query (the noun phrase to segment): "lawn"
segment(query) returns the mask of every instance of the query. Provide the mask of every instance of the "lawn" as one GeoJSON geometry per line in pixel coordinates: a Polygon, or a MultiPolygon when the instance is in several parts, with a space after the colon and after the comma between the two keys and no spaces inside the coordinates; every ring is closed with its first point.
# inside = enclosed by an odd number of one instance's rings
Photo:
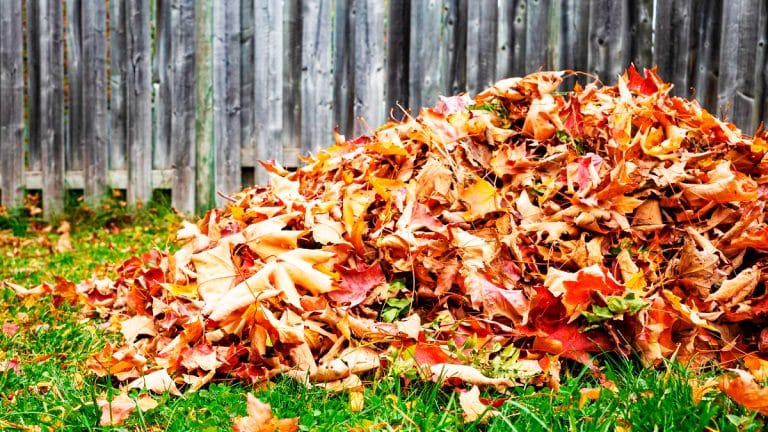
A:
{"type": "MultiPolygon", "coordinates": [[[[253,388],[223,377],[195,392],[183,392],[181,396],[149,394],[134,389],[129,395],[137,401],[153,399],[157,406],[145,411],[136,408],[120,426],[99,427],[102,411],[97,400],[114,398],[119,392],[117,383],[90,373],[85,362],[109,341],[118,342],[122,336],[113,323],[103,321],[98,310],[89,310],[49,296],[20,299],[6,286],[0,292],[0,430],[66,430],[209,431],[230,430],[235,418],[246,414],[246,394],[251,393],[270,405],[278,418],[299,417],[300,430],[366,431],[371,430],[465,431],[594,430],[604,431],[685,430],[763,430],[765,418],[734,403],[716,388],[717,370],[691,371],[673,361],[654,370],[644,369],[636,359],[601,355],[602,376],[576,363],[566,364],[559,389],[519,386],[502,393],[487,388],[482,395],[493,402],[497,409],[480,420],[466,421],[458,399],[463,389],[407,379],[392,371],[365,376],[362,405],[356,393],[331,393],[319,388],[308,389],[292,379],[281,377],[253,388]]],[[[128,209],[117,195],[96,209],[80,204],[72,204],[67,218],[48,223],[40,219],[33,203],[18,209],[4,209],[0,214],[0,280],[30,288],[44,282],[64,284],[94,277],[114,277],[116,267],[125,259],[154,249],[173,250],[175,233],[182,219],[165,205],[160,204],[141,209],[128,209]]]]}

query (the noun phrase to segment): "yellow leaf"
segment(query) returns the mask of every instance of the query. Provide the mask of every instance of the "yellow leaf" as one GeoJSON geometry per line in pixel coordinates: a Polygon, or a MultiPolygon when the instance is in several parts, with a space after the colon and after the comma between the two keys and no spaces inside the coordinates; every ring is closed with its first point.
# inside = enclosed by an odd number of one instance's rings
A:
{"type": "Polygon", "coordinates": [[[466,204],[467,210],[464,214],[464,218],[468,221],[473,221],[483,217],[488,213],[500,210],[500,198],[496,189],[491,183],[475,175],[472,174],[471,185],[461,189],[459,198],[466,204]]]}

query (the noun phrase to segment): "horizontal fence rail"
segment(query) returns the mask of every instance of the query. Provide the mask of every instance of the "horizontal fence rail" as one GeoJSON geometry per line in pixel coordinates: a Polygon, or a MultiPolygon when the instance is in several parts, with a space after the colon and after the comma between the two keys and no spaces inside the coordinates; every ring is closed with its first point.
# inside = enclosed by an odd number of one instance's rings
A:
{"type": "Polygon", "coordinates": [[[110,188],[125,189],[129,203],[146,202],[155,189],[170,190],[172,205],[188,214],[222,203],[221,194],[233,193],[245,185],[267,180],[257,160],[276,160],[286,166],[299,166],[298,156],[332,144],[334,128],[346,135],[366,134],[388,119],[436,102],[439,96],[468,91],[471,95],[500,78],[523,75],[542,69],[581,70],[612,84],[631,62],[641,68],[657,65],[660,77],[673,83],[675,95],[697,98],[708,110],[729,119],[749,134],[768,116],[766,104],[768,9],[764,0],[387,0],[236,0],[216,1],[174,0],[7,0],[0,17],[0,202],[5,206],[17,205],[26,190],[41,190],[46,214],[61,212],[67,190],[80,190],[90,201],[102,197],[110,188]]]}

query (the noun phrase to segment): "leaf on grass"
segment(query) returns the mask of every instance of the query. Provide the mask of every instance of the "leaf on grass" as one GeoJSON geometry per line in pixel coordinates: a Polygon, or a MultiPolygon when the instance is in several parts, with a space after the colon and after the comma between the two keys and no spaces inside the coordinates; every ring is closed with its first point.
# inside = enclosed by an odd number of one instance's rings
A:
{"type": "Polygon", "coordinates": [[[169,393],[177,396],[181,394],[173,380],[166,369],[160,369],[140,377],[131,382],[126,385],[126,389],[142,389],[151,391],[158,394],[169,393]]]}
{"type": "Polygon", "coordinates": [[[120,323],[122,333],[127,343],[134,343],[137,337],[144,335],[145,336],[156,336],[157,332],[155,328],[155,321],[150,317],[140,315],[136,315],[120,323]]]}
{"type": "Polygon", "coordinates": [[[473,385],[470,390],[461,391],[459,395],[459,403],[464,413],[464,419],[468,422],[473,422],[479,420],[484,423],[489,418],[495,416],[500,415],[500,412],[494,409],[492,405],[487,405],[480,400],[480,391],[478,385],[473,385]]]}
{"type": "Polygon", "coordinates": [[[97,404],[102,411],[102,412],[99,424],[102,426],[112,426],[121,425],[130,414],[136,407],[136,402],[124,393],[120,393],[111,400],[107,400],[106,396],[102,396],[96,400],[97,404]]]}
{"type": "Polygon", "coordinates": [[[247,396],[247,410],[248,416],[236,418],[232,427],[233,431],[238,432],[296,432],[299,430],[298,417],[286,419],[279,419],[275,418],[270,405],[261,401],[249,393],[247,396]]]}
{"type": "Polygon", "coordinates": [[[731,398],[738,403],[749,409],[757,411],[764,415],[768,415],[768,388],[762,386],[757,383],[753,375],[746,371],[738,369],[728,369],[736,376],[723,375],[719,382],[719,388],[731,398]]]}
{"type": "Polygon", "coordinates": [[[500,390],[504,390],[511,387],[515,386],[514,382],[506,378],[490,378],[485,376],[477,369],[472,366],[448,363],[435,364],[430,366],[433,381],[440,382],[446,381],[450,379],[457,379],[465,383],[483,386],[493,386],[500,390]]]}

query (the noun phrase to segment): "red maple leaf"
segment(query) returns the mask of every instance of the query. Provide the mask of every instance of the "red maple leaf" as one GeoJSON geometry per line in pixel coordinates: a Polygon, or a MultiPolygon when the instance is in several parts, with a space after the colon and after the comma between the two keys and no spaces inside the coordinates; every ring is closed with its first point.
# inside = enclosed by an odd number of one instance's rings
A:
{"type": "Polygon", "coordinates": [[[339,289],[328,293],[328,297],[332,300],[340,303],[349,302],[351,306],[356,306],[364,301],[372,289],[382,284],[386,283],[386,279],[378,262],[369,266],[362,262],[358,262],[356,270],[339,265],[335,265],[335,269],[341,276],[339,284],[339,289]]]}

